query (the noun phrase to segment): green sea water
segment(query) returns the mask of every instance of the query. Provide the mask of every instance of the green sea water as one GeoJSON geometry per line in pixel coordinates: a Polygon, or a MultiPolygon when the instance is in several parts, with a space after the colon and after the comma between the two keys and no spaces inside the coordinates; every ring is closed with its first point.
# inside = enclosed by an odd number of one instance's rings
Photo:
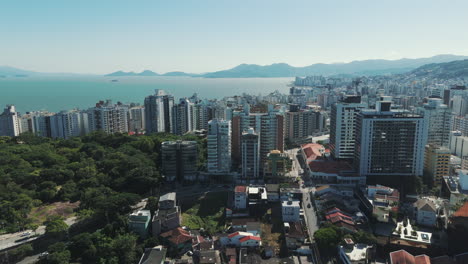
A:
{"type": "Polygon", "coordinates": [[[265,95],[277,90],[283,93],[288,93],[289,89],[288,85],[292,82],[294,78],[222,78],[218,79],[181,77],[114,77],[92,76],[81,76],[77,77],[18,77],[0,78],[0,110],[7,104],[14,104],[19,112],[46,110],[54,112],[76,108],[85,109],[92,106],[100,100],[110,99],[115,102],[120,101],[126,103],[133,102],[143,104],[145,96],[153,94],[155,89],[163,89],[174,95],[176,99],[183,97],[188,97],[195,93],[201,98],[211,99],[247,93],[256,95],[260,94],[265,95]],[[111,82],[114,78],[118,82],[111,82]]]}

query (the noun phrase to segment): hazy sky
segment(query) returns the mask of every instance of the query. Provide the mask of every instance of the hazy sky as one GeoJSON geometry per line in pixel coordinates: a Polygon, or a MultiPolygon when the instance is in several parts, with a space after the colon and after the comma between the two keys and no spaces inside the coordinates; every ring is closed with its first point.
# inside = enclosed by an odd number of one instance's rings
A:
{"type": "Polygon", "coordinates": [[[285,0],[267,0],[263,1],[247,0],[199,0],[195,1],[171,0],[164,1],[150,0],[0,0],[0,64],[45,72],[107,73],[118,70],[137,71],[148,69],[161,73],[169,71],[204,72],[230,68],[242,63],[267,64],[285,62],[295,66],[303,66],[321,62],[326,63],[378,58],[389,59],[426,57],[438,54],[468,55],[468,0],[305,0],[301,1],[285,0]]]}

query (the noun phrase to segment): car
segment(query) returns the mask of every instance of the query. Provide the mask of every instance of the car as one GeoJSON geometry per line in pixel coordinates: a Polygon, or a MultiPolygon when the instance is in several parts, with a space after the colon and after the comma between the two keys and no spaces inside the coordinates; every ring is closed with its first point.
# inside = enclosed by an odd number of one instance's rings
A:
{"type": "Polygon", "coordinates": [[[21,234],[20,237],[25,237],[31,235],[31,233],[29,232],[25,232],[21,234]]]}
{"type": "Polygon", "coordinates": [[[47,257],[49,254],[46,250],[45,252],[40,253],[39,256],[40,259],[47,257]]]}
{"type": "Polygon", "coordinates": [[[307,208],[311,208],[311,204],[309,203],[307,206],[307,208]]]}

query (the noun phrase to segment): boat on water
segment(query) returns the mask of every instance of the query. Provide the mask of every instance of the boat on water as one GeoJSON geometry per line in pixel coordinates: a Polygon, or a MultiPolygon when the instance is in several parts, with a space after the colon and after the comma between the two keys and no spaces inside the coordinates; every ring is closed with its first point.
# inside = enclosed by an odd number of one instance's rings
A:
{"type": "Polygon", "coordinates": [[[118,80],[117,79],[113,79],[113,80],[110,81],[112,82],[118,82],[118,80]]]}

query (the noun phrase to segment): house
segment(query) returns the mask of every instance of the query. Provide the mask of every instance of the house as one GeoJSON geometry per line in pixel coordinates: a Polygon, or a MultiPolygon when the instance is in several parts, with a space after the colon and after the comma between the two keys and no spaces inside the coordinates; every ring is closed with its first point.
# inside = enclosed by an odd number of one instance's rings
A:
{"type": "Polygon", "coordinates": [[[205,251],[200,251],[199,256],[199,263],[202,264],[217,264],[221,263],[220,255],[218,250],[203,250],[205,251]]]}
{"type": "Polygon", "coordinates": [[[303,195],[302,191],[298,188],[280,188],[280,199],[281,201],[296,200],[301,201],[303,196],[303,195]]]}
{"type": "Polygon", "coordinates": [[[282,216],[283,222],[299,222],[300,220],[300,202],[297,200],[291,200],[287,201],[282,201],[282,216]]]}
{"type": "Polygon", "coordinates": [[[251,233],[238,231],[230,234],[226,236],[221,236],[219,240],[222,246],[227,246],[242,247],[240,246],[249,247],[256,247],[261,245],[260,241],[261,241],[259,236],[251,233]]]}
{"type": "Polygon", "coordinates": [[[136,233],[142,238],[146,238],[148,235],[149,224],[151,216],[150,211],[148,210],[140,210],[130,214],[129,219],[128,225],[130,230],[135,233],[136,233]]]}
{"type": "Polygon", "coordinates": [[[251,222],[247,222],[246,227],[246,232],[251,233],[257,236],[258,234],[258,237],[261,233],[261,223],[257,221],[249,221],[251,222]]]}
{"type": "Polygon", "coordinates": [[[280,200],[279,189],[279,184],[266,184],[265,187],[267,191],[267,196],[268,202],[277,202],[280,200]]]}
{"type": "Polygon", "coordinates": [[[245,186],[236,186],[234,190],[234,208],[237,209],[246,209],[247,207],[247,187],[245,186]]]}
{"type": "Polygon", "coordinates": [[[285,238],[286,244],[288,249],[294,249],[294,250],[301,247],[304,243],[306,236],[303,226],[301,222],[292,222],[290,223],[284,223],[284,228],[285,238]]]}
{"type": "Polygon", "coordinates": [[[138,264],[161,264],[165,263],[166,253],[167,253],[167,249],[162,247],[163,246],[156,246],[158,247],[150,248],[145,248],[145,251],[139,261],[138,264]]]}
{"type": "Polygon", "coordinates": [[[158,204],[158,208],[161,209],[170,209],[175,207],[177,203],[176,198],[176,194],[175,192],[171,192],[160,196],[160,198],[158,204]]]}
{"type": "Polygon", "coordinates": [[[456,227],[465,228],[463,229],[468,230],[468,201],[466,201],[450,218],[450,222],[456,227]]]}
{"type": "Polygon", "coordinates": [[[414,208],[415,215],[416,221],[418,224],[431,227],[436,225],[437,215],[437,211],[436,204],[432,201],[428,199],[419,199],[413,204],[414,208]]]}
{"type": "Polygon", "coordinates": [[[390,263],[388,264],[431,264],[431,259],[426,255],[422,255],[414,256],[406,251],[404,250],[399,250],[390,253],[390,263]]]}
{"type": "Polygon", "coordinates": [[[253,218],[233,218],[231,222],[231,227],[233,231],[247,231],[247,223],[249,222],[253,222],[256,220],[253,218]]]}
{"type": "Polygon", "coordinates": [[[161,234],[160,233],[161,240],[164,244],[168,246],[176,249],[180,253],[184,253],[192,248],[192,236],[189,232],[179,227],[176,228],[168,231],[161,234]]]}
{"type": "Polygon", "coordinates": [[[372,247],[366,244],[354,244],[353,240],[349,238],[347,238],[343,241],[345,241],[344,246],[340,246],[338,247],[339,251],[339,257],[343,264],[366,264],[369,262],[370,256],[370,252],[369,252],[372,247]]]}

